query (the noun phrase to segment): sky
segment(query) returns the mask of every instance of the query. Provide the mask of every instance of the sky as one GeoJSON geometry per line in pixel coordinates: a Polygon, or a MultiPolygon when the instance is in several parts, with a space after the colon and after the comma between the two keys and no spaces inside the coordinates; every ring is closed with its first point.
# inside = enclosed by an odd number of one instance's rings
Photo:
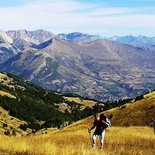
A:
{"type": "Polygon", "coordinates": [[[56,34],[61,33],[79,32],[93,34],[103,36],[113,36],[136,35],[155,36],[155,0],[0,0],[0,29],[4,31],[7,30],[18,29],[22,29],[33,30],[42,29],[50,31],[56,34]]]}

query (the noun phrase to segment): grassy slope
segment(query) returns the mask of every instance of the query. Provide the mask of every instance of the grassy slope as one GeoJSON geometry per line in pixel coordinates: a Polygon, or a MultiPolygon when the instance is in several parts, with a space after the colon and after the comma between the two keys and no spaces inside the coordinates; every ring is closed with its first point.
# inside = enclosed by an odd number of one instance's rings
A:
{"type": "Polygon", "coordinates": [[[113,116],[111,120],[111,121],[113,125],[122,126],[133,126],[131,125],[141,126],[150,125],[150,124],[155,118],[155,92],[153,92],[147,95],[144,95],[144,99],[136,102],[127,104],[118,108],[116,108],[106,111],[105,114],[112,114],[113,116]]]}
{"type": "Polygon", "coordinates": [[[76,102],[76,103],[90,107],[91,107],[97,103],[94,101],[81,99],[78,97],[64,97],[66,100],[72,102],[76,102]]]}
{"type": "MultiPolygon", "coordinates": [[[[152,119],[155,119],[155,91],[149,94],[145,95],[144,94],[144,99],[139,101],[137,101],[133,103],[129,103],[124,105],[120,107],[114,108],[110,110],[105,111],[104,114],[106,115],[110,115],[112,114],[113,116],[111,120],[112,125],[115,126],[143,126],[150,125],[150,124],[152,121],[152,119]]],[[[93,120],[93,117],[88,117],[90,118],[84,119],[73,124],[73,126],[81,125],[84,124],[88,125],[92,124],[93,120]]]]}
{"type": "MultiPolygon", "coordinates": [[[[10,115],[14,116],[15,117],[26,121],[31,123],[31,128],[38,128],[40,122],[44,122],[56,117],[53,116],[59,116],[58,120],[64,120],[62,119],[66,117],[61,113],[56,110],[54,106],[54,103],[59,103],[63,102],[64,99],[60,95],[53,92],[47,92],[40,88],[30,83],[25,81],[22,79],[12,75],[5,73],[1,73],[0,71],[0,106],[4,108],[5,110],[9,111],[10,115]],[[37,125],[38,120],[40,121],[37,125]]],[[[57,125],[54,121],[54,125],[57,125]]]]}
{"type": "Polygon", "coordinates": [[[5,133],[3,132],[9,131],[11,135],[13,131],[13,129],[16,133],[17,134],[26,134],[26,132],[25,132],[19,128],[20,125],[25,123],[25,122],[18,119],[14,117],[9,115],[8,111],[4,110],[1,106],[0,109],[0,134],[2,135],[5,133]]]}
{"type": "MultiPolygon", "coordinates": [[[[147,127],[142,127],[142,125],[146,125],[150,123],[152,118],[155,118],[155,92],[145,95],[144,99],[136,102],[127,104],[121,107],[112,109],[104,112],[106,114],[112,114],[113,116],[111,120],[113,126],[127,126],[132,125],[129,127],[112,127],[109,129],[107,131],[105,139],[104,150],[102,153],[98,150],[92,150],[90,145],[89,136],[87,132],[88,127],[90,127],[94,119],[91,117],[79,121],[63,129],[64,130],[51,129],[39,132],[43,133],[48,133],[46,134],[33,136],[11,137],[7,137],[0,134],[0,141],[4,142],[0,144],[0,151],[2,154],[7,153],[13,154],[42,155],[53,155],[53,154],[57,155],[62,154],[67,155],[71,154],[78,155],[98,155],[102,154],[119,155],[155,155],[155,137],[151,128],[147,127]],[[137,126],[131,126],[135,124],[137,126]]],[[[12,119],[8,115],[8,122],[9,126],[12,126],[10,119],[12,119]]],[[[7,112],[2,110],[5,115],[4,119],[6,118],[7,112]]],[[[16,124],[19,121],[14,120],[16,124]]]]}
{"type": "Polygon", "coordinates": [[[13,154],[20,155],[26,154],[27,155],[62,155],[60,154],[67,155],[102,155],[100,154],[107,155],[155,155],[155,148],[154,150],[155,143],[155,137],[151,128],[147,127],[112,127],[107,130],[105,139],[104,148],[102,152],[98,149],[100,144],[97,141],[97,149],[95,150],[91,148],[89,137],[87,130],[88,126],[83,124],[78,126],[74,125],[66,128],[62,130],[53,130],[48,134],[32,136],[14,137],[0,136],[0,141],[3,141],[3,143],[0,143],[0,152],[13,154]]]}
{"type": "Polygon", "coordinates": [[[17,98],[13,95],[7,92],[3,91],[0,90],[0,95],[2,96],[6,96],[12,99],[16,99],[17,98]]]}
{"type": "MultiPolygon", "coordinates": [[[[78,98],[79,99],[73,98],[77,100],[75,101],[74,99],[74,103],[69,103],[67,100],[65,104],[65,100],[61,94],[56,93],[48,91],[46,91],[30,83],[16,76],[12,75],[2,72],[0,72],[0,106],[2,107],[9,112],[9,114],[17,118],[25,121],[29,124],[28,128],[35,129],[37,130],[41,128],[52,127],[50,126],[56,127],[57,125],[57,127],[63,124],[67,121],[69,123],[79,119],[87,117],[91,109],[82,105],[86,104],[90,106],[94,105],[96,103],[94,101],[84,100],[83,101],[78,98]],[[67,108],[69,113],[74,111],[75,115],[73,115],[66,113],[65,113],[67,108]]],[[[71,99],[72,98],[68,98],[68,100],[71,99]]]]}
{"type": "MultiPolygon", "coordinates": [[[[103,152],[96,150],[91,149],[89,138],[87,131],[88,127],[90,127],[93,121],[92,117],[79,121],[61,130],[52,129],[49,133],[41,135],[20,137],[10,137],[0,136],[0,141],[4,141],[0,145],[0,151],[4,153],[4,152],[8,152],[11,154],[24,154],[24,153],[28,155],[32,154],[41,155],[53,155],[53,154],[57,155],[61,154],[66,155],[99,155],[101,154],[106,155],[110,154],[111,155],[155,155],[155,137],[152,129],[148,127],[137,126],[123,127],[112,127],[107,130],[105,139],[104,148],[103,152]],[[13,144],[16,143],[16,145],[13,144]]],[[[155,103],[155,92],[148,95],[145,95],[145,99],[126,105],[126,108],[117,108],[104,112],[107,114],[113,114],[112,123],[114,125],[126,125],[126,121],[128,121],[128,125],[132,125],[134,120],[134,125],[145,125],[145,119],[146,115],[149,121],[154,115],[153,111],[155,103]],[[130,122],[131,117],[133,121],[130,122]]]]}
{"type": "MultiPolygon", "coordinates": [[[[11,135],[13,130],[17,133],[15,134],[25,134],[25,132],[23,130],[19,129],[19,127],[20,125],[25,123],[25,122],[20,120],[20,119],[14,117],[9,114],[8,111],[4,110],[1,106],[0,109],[0,134],[4,134],[4,132],[9,131],[11,135]]],[[[2,73],[0,73],[0,80],[1,84],[7,86],[7,87],[15,89],[15,87],[14,86],[10,84],[13,80],[14,79],[10,78],[6,75],[2,73]]],[[[5,96],[12,99],[16,99],[16,96],[15,96],[8,92],[0,90],[0,94],[1,96],[5,96]]]]}

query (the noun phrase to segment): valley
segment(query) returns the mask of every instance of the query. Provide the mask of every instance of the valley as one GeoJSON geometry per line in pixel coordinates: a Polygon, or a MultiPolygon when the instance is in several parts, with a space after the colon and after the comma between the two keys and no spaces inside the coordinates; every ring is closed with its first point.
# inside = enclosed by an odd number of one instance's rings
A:
{"type": "Polygon", "coordinates": [[[144,47],[144,48],[122,43],[118,41],[113,41],[88,34],[76,33],[55,35],[50,32],[42,30],[30,31],[22,30],[12,31],[3,32],[1,37],[4,43],[0,43],[3,48],[6,43],[9,50],[11,45],[19,50],[16,50],[6,58],[2,54],[8,54],[8,52],[4,50],[0,56],[6,60],[1,60],[0,69],[2,71],[8,72],[22,77],[27,80],[45,89],[65,93],[74,93],[84,97],[102,101],[109,100],[115,100],[127,98],[133,98],[148,91],[153,90],[155,86],[155,74],[154,70],[155,66],[155,53],[151,43],[149,48],[144,47]],[[19,42],[20,47],[16,42],[19,42]]]}
{"type": "MultiPolygon", "coordinates": [[[[155,107],[155,92],[144,95],[144,99],[137,101],[133,103],[129,103],[121,107],[116,108],[103,112],[107,115],[114,114],[111,120],[112,124],[111,128],[107,129],[106,134],[104,145],[104,149],[102,151],[97,148],[92,150],[88,132],[88,128],[92,125],[93,121],[93,117],[89,117],[74,123],[60,130],[54,128],[50,128],[42,131],[33,135],[27,136],[17,137],[11,136],[13,137],[0,136],[0,140],[4,142],[0,144],[0,152],[3,154],[9,154],[20,155],[24,154],[29,155],[45,155],[62,154],[66,155],[70,154],[81,155],[81,154],[90,155],[108,154],[113,155],[132,155],[137,154],[146,155],[144,154],[150,155],[154,155],[155,139],[154,135],[153,130],[150,125],[151,119],[155,117],[154,109],[155,107]]],[[[99,146],[99,143],[96,144],[99,146]]]]}
{"type": "Polygon", "coordinates": [[[155,32],[155,4],[154,0],[131,0],[127,1],[121,0],[29,0],[1,0],[0,3],[0,110],[0,155],[155,155],[155,32]]]}

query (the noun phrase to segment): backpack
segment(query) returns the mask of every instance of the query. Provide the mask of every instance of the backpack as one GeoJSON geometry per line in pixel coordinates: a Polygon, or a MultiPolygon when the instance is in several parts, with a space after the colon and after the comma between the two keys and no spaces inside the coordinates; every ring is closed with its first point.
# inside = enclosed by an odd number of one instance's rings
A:
{"type": "Polygon", "coordinates": [[[101,114],[100,117],[102,124],[102,127],[105,128],[103,129],[110,128],[111,124],[110,119],[107,117],[103,115],[105,114],[101,114]],[[102,121],[103,121],[104,122],[102,122],[102,121]]]}
{"type": "Polygon", "coordinates": [[[108,128],[112,127],[111,126],[111,123],[109,118],[107,116],[106,118],[106,122],[108,125],[107,129],[108,128]]]}

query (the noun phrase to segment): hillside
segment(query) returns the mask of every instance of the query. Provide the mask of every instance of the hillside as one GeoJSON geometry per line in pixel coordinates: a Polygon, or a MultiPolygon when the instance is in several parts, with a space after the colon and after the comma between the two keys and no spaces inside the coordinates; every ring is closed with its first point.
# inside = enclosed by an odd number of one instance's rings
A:
{"type": "Polygon", "coordinates": [[[35,86],[30,83],[27,82],[22,79],[15,76],[4,73],[0,73],[0,106],[9,112],[10,115],[15,117],[26,122],[24,126],[20,127],[25,130],[28,128],[35,129],[39,129],[45,123],[51,119],[53,119],[51,126],[54,126],[61,125],[63,122],[68,117],[56,110],[55,106],[53,105],[56,103],[60,103],[64,100],[61,95],[57,94],[53,92],[47,92],[40,88],[35,86]],[[58,116],[57,118],[55,117],[58,116]]]}
{"type": "Polygon", "coordinates": [[[97,102],[96,102],[92,100],[93,101],[84,99],[77,97],[64,97],[67,101],[74,102],[75,102],[82,105],[90,107],[94,106],[97,102]]]}
{"type": "MultiPolygon", "coordinates": [[[[32,84],[32,83],[13,75],[4,72],[0,72],[0,108],[2,108],[5,114],[8,118],[15,117],[19,120],[21,120],[26,123],[22,124],[18,124],[18,128],[26,131],[26,133],[28,128],[32,132],[40,129],[48,127],[52,127],[61,128],[83,118],[85,118],[93,114],[93,109],[97,103],[100,109],[106,105],[99,104],[95,101],[90,100],[82,98],[77,100],[73,100],[73,97],[68,97],[57,92],[43,90],[43,89],[32,84]],[[93,104],[90,107],[88,103],[93,104]]],[[[17,125],[12,127],[17,128],[17,125]]],[[[10,118],[10,124],[12,121],[10,118]]],[[[6,123],[9,124],[8,120],[6,123]]]]}
{"type": "MultiPolygon", "coordinates": [[[[16,154],[20,155],[24,154],[31,155],[31,154],[38,155],[45,155],[62,154],[71,155],[73,154],[78,155],[82,154],[91,155],[109,154],[126,155],[137,155],[140,151],[142,155],[154,155],[154,150],[155,142],[153,130],[145,125],[149,126],[153,118],[155,118],[155,90],[154,92],[144,95],[144,99],[136,98],[137,101],[130,103],[124,105],[104,112],[107,116],[112,114],[112,118],[111,120],[112,124],[111,128],[107,130],[105,139],[104,148],[103,152],[99,151],[99,143],[97,143],[97,150],[91,149],[91,146],[88,132],[88,128],[92,126],[93,118],[91,117],[78,121],[60,130],[56,128],[45,128],[38,131],[33,135],[19,137],[15,136],[8,137],[0,135],[0,140],[4,142],[0,144],[0,153],[3,154],[9,153],[10,154],[16,154]]],[[[0,118],[2,121],[2,114],[3,116],[3,121],[8,122],[0,125],[9,130],[13,131],[12,126],[17,126],[17,128],[14,128],[16,134],[17,133],[20,132],[18,127],[22,123],[26,124],[25,123],[9,115],[8,116],[8,112],[3,109],[0,109],[1,113],[0,118]],[[19,131],[17,132],[16,129],[19,131]]],[[[75,97],[65,97],[65,98],[76,101],[81,102],[79,98],[75,97]]],[[[7,97],[7,98],[11,97],[10,94],[6,94],[3,92],[7,97]]],[[[0,130],[3,135],[4,130],[0,130]]],[[[4,75],[4,73],[0,73],[4,75]]]]}
{"type": "MultiPolygon", "coordinates": [[[[112,125],[115,126],[150,126],[152,121],[155,120],[155,91],[152,91],[154,92],[144,95],[144,99],[137,101],[136,101],[132,103],[128,103],[122,106],[105,111],[104,114],[108,116],[112,116],[111,121],[112,125]]],[[[76,127],[83,125],[86,126],[91,126],[91,125],[93,122],[93,117],[89,117],[89,118],[77,122],[70,126],[71,128],[75,126],[76,127]]]]}
{"type": "Polygon", "coordinates": [[[154,89],[155,76],[154,72],[155,62],[154,60],[155,52],[146,50],[145,49],[123,44],[117,42],[106,40],[97,40],[80,44],[76,43],[73,41],[65,39],[59,39],[55,37],[36,46],[35,45],[36,49],[29,48],[9,59],[4,63],[0,66],[0,70],[8,72],[22,77],[45,89],[52,90],[65,93],[75,93],[81,95],[81,96],[98,100],[114,100],[118,99],[123,98],[135,97],[146,92],[146,91],[154,89]]]}
{"type": "Polygon", "coordinates": [[[0,144],[0,153],[8,153],[21,155],[25,153],[29,155],[33,154],[36,155],[43,155],[41,154],[48,155],[58,154],[73,155],[71,154],[79,155],[83,154],[88,155],[101,155],[101,154],[105,155],[109,154],[114,155],[135,155],[139,154],[144,155],[155,155],[155,148],[154,150],[155,143],[155,139],[153,129],[149,127],[146,127],[146,125],[149,125],[150,120],[155,117],[154,113],[155,103],[155,90],[154,92],[144,95],[144,99],[131,103],[129,103],[122,107],[112,109],[108,111],[105,111],[105,114],[113,114],[113,118],[111,119],[112,123],[112,128],[107,129],[105,138],[104,147],[103,151],[99,150],[99,144],[97,141],[97,149],[92,149],[90,139],[88,132],[88,128],[92,125],[93,121],[92,117],[85,119],[79,121],[71,125],[60,130],[56,129],[40,130],[42,131],[37,132],[35,136],[17,137],[7,137],[1,136],[0,140],[4,142],[0,144]],[[12,145],[16,142],[16,146],[12,145]],[[146,121],[146,117],[147,119],[147,124],[146,121]],[[122,127],[118,126],[121,125],[122,127]]]}
{"type": "Polygon", "coordinates": [[[66,93],[75,93],[87,98],[98,100],[113,100],[127,98],[133,98],[150,90],[154,89],[155,77],[154,69],[155,65],[154,60],[155,55],[153,43],[151,45],[150,42],[154,42],[154,38],[140,36],[136,37],[130,36],[110,38],[106,40],[98,36],[76,32],[68,34],[61,34],[55,35],[49,31],[41,30],[32,31],[22,30],[10,30],[5,32],[0,31],[0,70],[8,72],[22,77],[45,89],[66,93]],[[149,47],[143,47],[135,46],[136,43],[141,44],[149,43],[149,47]],[[119,40],[125,40],[124,42],[119,40]]]}
{"type": "Polygon", "coordinates": [[[150,124],[154,119],[155,121],[155,91],[152,92],[152,93],[145,95],[144,94],[144,99],[134,102],[136,103],[131,103],[121,106],[118,108],[112,109],[105,112],[105,114],[110,115],[112,114],[113,116],[111,120],[113,124],[113,125],[120,126],[150,126],[150,124]]]}
{"type": "MultiPolygon", "coordinates": [[[[116,108],[113,108],[104,112],[105,115],[111,117],[110,119],[113,127],[114,126],[123,126],[127,127],[132,126],[151,126],[152,121],[155,120],[155,112],[154,114],[155,108],[155,91],[152,92],[141,96],[145,97],[142,99],[140,99],[137,101],[132,100],[131,102],[123,105],[116,108]]],[[[72,129],[76,129],[82,127],[86,128],[91,126],[92,125],[94,120],[93,116],[91,116],[76,122],[72,124],[65,128],[63,128],[68,130],[72,129]]],[[[82,101],[77,97],[64,97],[67,98],[67,99],[76,101],[77,103],[84,104],[91,106],[91,105],[93,102],[88,102],[88,100],[84,100],[82,101]],[[87,103],[91,103],[89,104],[87,103]]],[[[49,130],[45,130],[46,132],[50,132],[49,130]]]]}
{"type": "Polygon", "coordinates": [[[32,131],[30,129],[26,131],[23,130],[19,128],[21,125],[26,124],[26,122],[16,118],[16,117],[11,116],[8,112],[9,111],[4,110],[1,106],[0,109],[0,135],[4,135],[2,134],[9,135],[22,135],[20,134],[24,135],[32,131]]]}
{"type": "MultiPolygon", "coordinates": [[[[39,130],[45,128],[49,128],[54,127],[61,128],[81,119],[85,118],[91,115],[96,112],[100,112],[104,110],[123,105],[123,106],[115,109],[110,110],[105,112],[106,114],[113,115],[112,120],[113,125],[128,125],[129,121],[125,118],[131,113],[133,117],[132,120],[139,120],[133,116],[139,117],[137,113],[134,113],[134,110],[139,111],[135,108],[140,108],[141,112],[143,110],[147,112],[147,116],[153,117],[154,113],[151,112],[154,110],[154,98],[150,98],[151,94],[147,95],[145,99],[138,101],[134,103],[130,103],[124,106],[123,104],[133,100],[129,99],[125,100],[121,100],[118,102],[103,102],[99,103],[95,101],[83,98],[77,95],[66,94],[66,96],[55,92],[50,91],[46,91],[41,88],[34,85],[33,84],[18,77],[7,73],[1,72],[0,75],[0,106],[4,111],[8,112],[9,117],[15,117],[19,120],[26,122],[22,125],[17,124],[19,129],[27,131],[28,127],[31,131],[34,130],[39,130]],[[146,107],[142,105],[147,103],[146,107]],[[121,120],[122,116],[125,119],[121,120]]],[[[143,120],[143,124],[135,121],[130,125],[144,125],[148,122],[147,119],[142,117],[141,120],[143,120]]],[[[6,123],[9,124],[9,122],[6,123]]]]}

